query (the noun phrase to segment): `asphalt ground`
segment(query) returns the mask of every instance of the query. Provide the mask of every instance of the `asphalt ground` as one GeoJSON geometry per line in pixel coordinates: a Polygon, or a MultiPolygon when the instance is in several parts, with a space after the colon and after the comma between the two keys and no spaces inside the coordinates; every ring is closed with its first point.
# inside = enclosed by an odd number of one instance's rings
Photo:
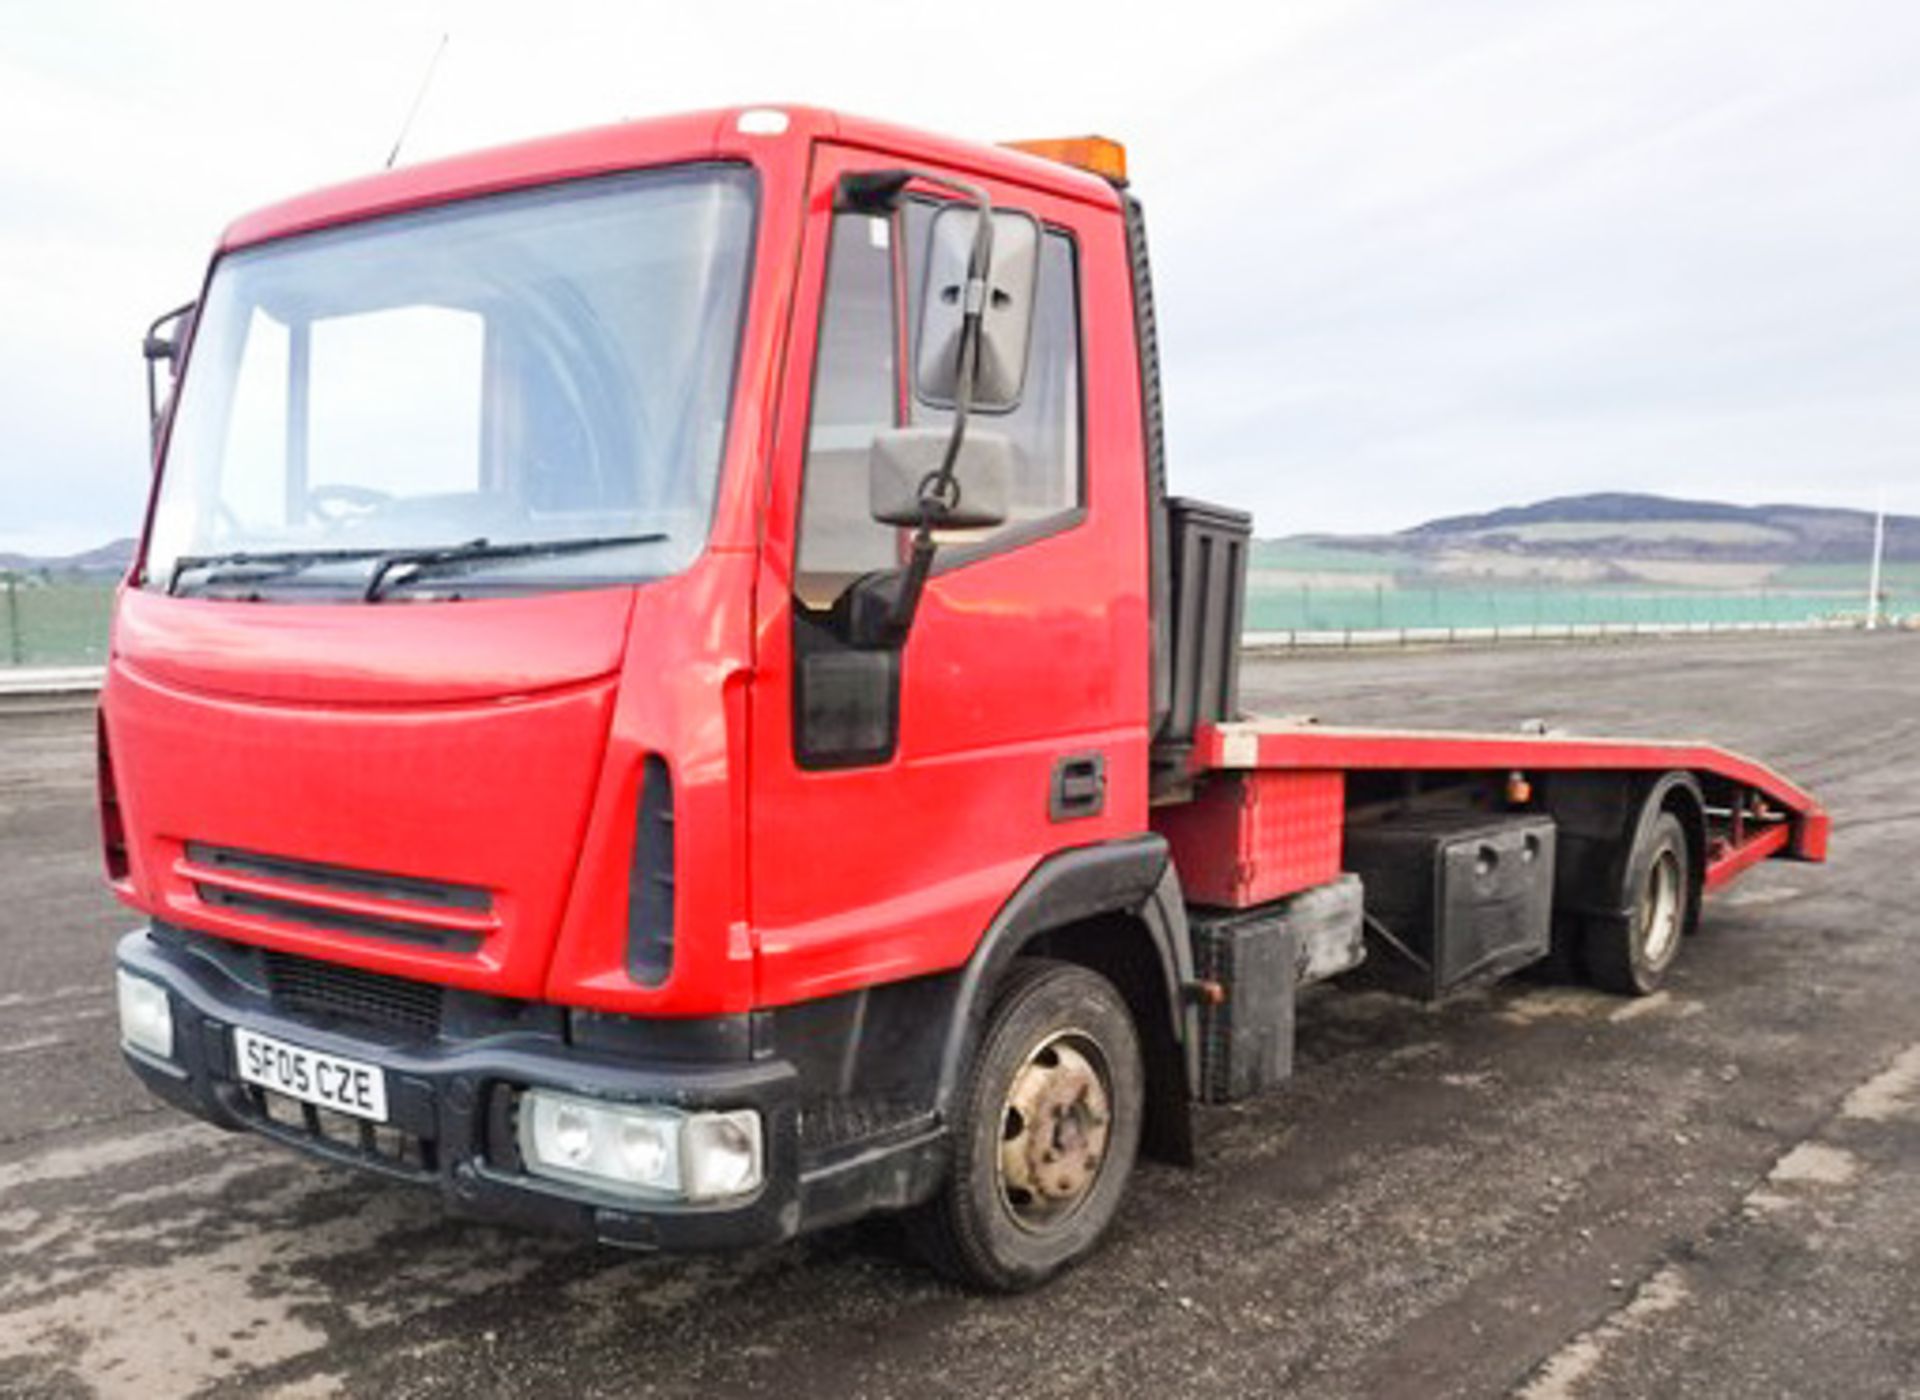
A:
{"type": "Polygon", "coordinates": [[[1847,635],[1248,660],[1243,687],[1250,708],[1342,721],[1507,728],[1532,717],[1588,732],[1711,738],[1773,763],[1819,792],[1835,814],[1834,859],[1825,867],[1770,863],[1715,902],[1664,993],[1635,1003],[1521,980],[1428,1009],[1381,993],[1324,988],[1302,1007],[1297,1077],[1273,1097],[1202,1115],[1199,1169],[1143,1168],[1105,1252],[1040,1294],[1012,1300],[968,1297],[903,1258],[892,1226],[877,1221],[742,1257],[645,1258],[446,1220],[432,1195],[363,1178],[190,1122],[150,1102],[117,1060],[109,950],[128,919],[99,885],[92,810],[93,720],[84,707],[0,713],[0,1395],[347,1395],[1324,1396],[1920,1396],[1920,985],[1913,946],[1920,900],[1920,637],[1847,635]]]}

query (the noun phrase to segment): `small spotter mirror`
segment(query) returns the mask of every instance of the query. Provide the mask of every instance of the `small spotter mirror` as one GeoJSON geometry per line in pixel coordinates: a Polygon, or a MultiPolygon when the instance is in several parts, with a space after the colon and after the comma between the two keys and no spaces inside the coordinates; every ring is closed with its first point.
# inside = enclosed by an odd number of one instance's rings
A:
{"type": "MultiPolygon", "coordinates": [[[[1024,382],[1032,326],[1040,240],[1039,224],[1028,214],[998,210],[992,214],[992,260],[985,287],[971,408],[984,413],[1006,412],[1018,407],[1024,382]]],[[[930,225],[916,349],[916,389],[919,398],[932,407],[951,407],[955,402],[968,283],[967,272],[979,212],[964,206],[948,205],[936,212],[930,225]]]]}
{"type": "Polygon", "coordinates": [[[181,353],[198,303],[188,302],[162,314],[150,324],[142,340],[142,354],[145,359],[151,436],[157,444],[166,403],[158,381],[157,365],[165,363],[170,385],[179,375],[181,353]]]}

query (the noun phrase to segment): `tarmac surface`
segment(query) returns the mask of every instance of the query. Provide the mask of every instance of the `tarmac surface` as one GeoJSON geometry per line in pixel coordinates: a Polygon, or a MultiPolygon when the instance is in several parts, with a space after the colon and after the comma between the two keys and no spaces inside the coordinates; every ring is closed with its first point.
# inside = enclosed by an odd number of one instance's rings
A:
{"type": "Polygon", "coordinates": [[[879,1221],[739,1257],[645,1258],[446,1220],[431,1194],[366,1179],[188,1121],[150,1101],[118,1062],[109,950],[130,919],[100,886],[92,805],[93,719],[73,703],[0,711],[0,1396],[782,1395],[787,1396],[1861,1396],[1920,1396],[1920,758],[1920,636],[1743,638],[1247,661],[1242,688],[1249,708],[1340,721],[1509,728],[1531,717],[1587,732],[1711,738],[1774,764],[1819,793],[1836,816],[1830,865],[1768,864],[1713,903],[1664,993],[1634,1002],[1521,980],[1428,1009],[1380,993],[1324,988],[1302,1007],[1296,1079],[1270,1098],[1202,1115],[1199,1169],[1143,1168],[1108,1247],[1086,1267],[1026,1299],[978,1299],[939,1283],[902,1255],[890,1224],[879,1221]]]}

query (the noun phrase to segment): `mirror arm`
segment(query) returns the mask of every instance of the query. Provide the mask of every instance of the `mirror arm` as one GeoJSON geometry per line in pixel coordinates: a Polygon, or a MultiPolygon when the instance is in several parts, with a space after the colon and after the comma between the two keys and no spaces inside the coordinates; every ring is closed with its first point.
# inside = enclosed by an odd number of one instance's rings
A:
{"type": "Polygon", "coordinates": [[[952,189],[971,199],[977,211],[974,237],[968,261],[951,433],[939,468],[926,476],[919,488],[920,518],[912,539],[910,556],[890,610],[887,631],[902,643],[910,631],[936,550],[933,532],[954,506],[954,472],[965,436],[973,392],[992,255],[992,202],[986,190],[966,182],[942,176],[918,176],[952,189]]]}
{"type": "Polygon", "coordinates": [[[929,473],[920,486],[920,517],[911,542],[909,557],[881,619],[869,624],[870,604],[864,595],[850,599],[854,616],[849,629],[862,644],[901,645],[910,631],[936,550],[933,532],[952,509],[956,467],[968,424],[992,260],[992,199],[984,188],[967,181],[918,168],[843,173],[836,194],[836,208],[878,213],[896,208],[909,183],[916,180],[953,191],[972,204],[977,214],[973,241],[969,252],[951,433],[939,468],[929,473]]]}

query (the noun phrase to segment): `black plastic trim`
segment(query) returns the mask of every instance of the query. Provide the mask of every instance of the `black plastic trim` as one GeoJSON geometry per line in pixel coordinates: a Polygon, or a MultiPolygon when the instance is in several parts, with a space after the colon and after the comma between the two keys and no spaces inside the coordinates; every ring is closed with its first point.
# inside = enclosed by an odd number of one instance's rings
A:
{"type": "Polygon", "coordinates": [[[673,964],[676,914],[674,784],[666,761],[656,753],[645,758],[628,881],[628,972],[640,986],[655,987],[666,981],[673,964]]]}
{"type": "Polygon", "coordinates": [[[1173,709],[1171,599],[1163,390],[1157,336],[1157,321],[1143,205],[1130,192],[1120,192],[1132,287],[1141,403],[1148,520],[1151,633],[1150,733],[1159,738],[1173,709]]]}
{"type": "Polygon", "coordinates": [[[1002,905],[961,972],[955,1008],[946,1028],[936,1104],[944,1116],[963,1075],[970,1046],[990,1007],[995,986],[1022,946],[1037,934],[1104,914],[1125,914],[1142,919],[1157,950],[1173,1010],[1175,1034],[1188,1045],[1189,1075],[1197,1073],[1180,989],[1191,976],[1191,950],[1187,945],[1184,908],[1179,899],[1166,841],[1156,833],[1059,851],[1046,858],[1002,905]]]}
{"type": "Polygon", "coordinates": [[[152,1093],[188,1113],[228,1129],[251,1131],[316,1157],[437,1189],[450,1211],[478,1219],[585,1236],[626,1248],[673,1250],[732,1248],[773,1242],[877,1210],[909,1206],[935,1191],[946,1165],[945,1131],[931,1109],[931,1068],[903,1065],[896,1042],[911,1031],[930,1067],[938,1039],[925,1034],[930,1011],[951,999],[950,978],[926,978],[794,1008],[663,1024],[532,1003],[508,1003],[495,1014],[484,1005],[503,1000],[449,992],[447,1032],[438,1040],[405,1039],[282,1010],[269,998],[248,947],[164,927],[132,931],[118,945],[119,964],[168,988],[174,1016],[176,1056],[170,1064],[129,1052],[125,1060],[152,1093]],[[509,1093],[541,1084],[620,1101],[665,1103],[689,1109],[757,1107],[765,1128],[767,1180],[751,1198],[710,1204],[639,1202],[528,1175],[511,1145],[509,1093]],[[232,1069],[231,1033],[235,1025],[381,1066],[387,1077],[390,1126],[422,1142],[421,1164],[402,1164],[265,1117],[232,1069]],[[809,1148],[800,1129],[802,1103],[866,1086],[879,1091],[904,1068],[925,1094],[925,1107],[878,1122],[874,1131],[809,1148]],[[464,999],[475,1002],[470,1015],[453,1011],[464,999]]]}

